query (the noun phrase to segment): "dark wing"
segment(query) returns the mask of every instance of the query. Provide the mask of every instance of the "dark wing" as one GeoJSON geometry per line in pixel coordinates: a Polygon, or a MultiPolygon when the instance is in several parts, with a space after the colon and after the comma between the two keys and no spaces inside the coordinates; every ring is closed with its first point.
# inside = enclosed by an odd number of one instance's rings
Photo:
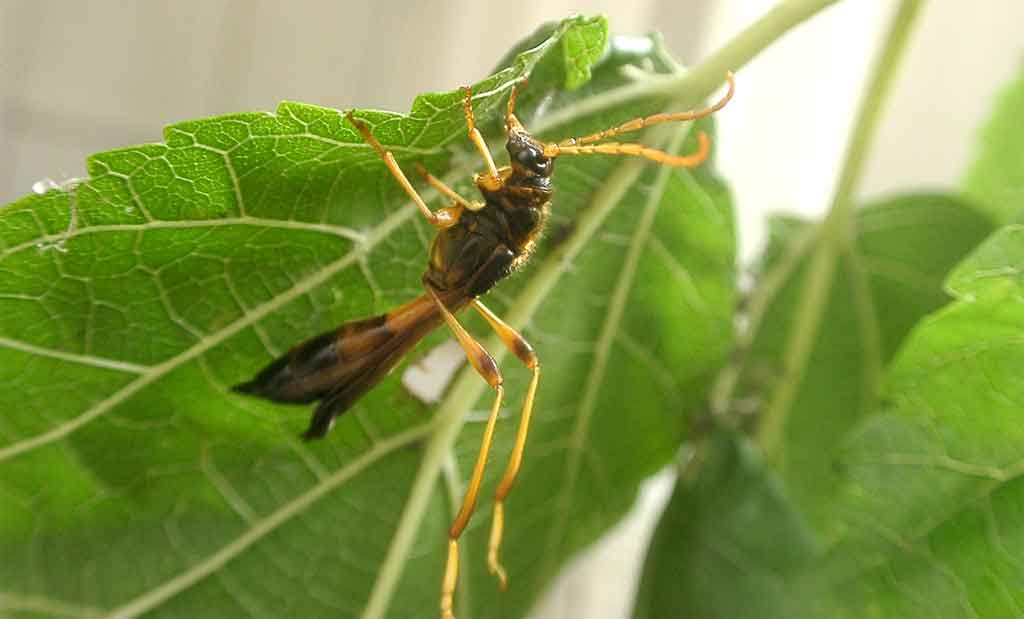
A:
{"type": "MultiPolygon", "coordinates": [[[[442,322],[440,311],[428,295],[422,295],[388,313],[371,318],[345,323],[333,331],[321,334],[299,344],[264,368],[252,380],[233,387],[234,391],[262,397],[275,402],[300,403],[320,402],[303,437],[308,440],[325,436],[336,417],[346,410],[390,372],[412,347],[442,322]]],[[[455,309],[460,303],[445,299],[446,305],[455,309]]]]}

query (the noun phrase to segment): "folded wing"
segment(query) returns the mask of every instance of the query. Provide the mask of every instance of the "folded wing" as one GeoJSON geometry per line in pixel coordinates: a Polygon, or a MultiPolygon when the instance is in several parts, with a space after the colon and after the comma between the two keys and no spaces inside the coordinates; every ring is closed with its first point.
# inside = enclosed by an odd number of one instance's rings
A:
{"type": "MultiPolygon", "coordinates": [[[[234,391],[253,395],[277,402],[300,403],[320,402],[313,414],[309,427],[302,436],[307,440],[324,437],[336,417],[345,411],[392,370],[412,347],[443,321],[438,308],[429,295],[423,295],[383,315],[345,323],[334,330],[314,337],[299,344],[264,368],[251,380],[233,387],[234,391]]],[[[444,299],[445,305],[454,310],[450,299],[444,299]]]]}

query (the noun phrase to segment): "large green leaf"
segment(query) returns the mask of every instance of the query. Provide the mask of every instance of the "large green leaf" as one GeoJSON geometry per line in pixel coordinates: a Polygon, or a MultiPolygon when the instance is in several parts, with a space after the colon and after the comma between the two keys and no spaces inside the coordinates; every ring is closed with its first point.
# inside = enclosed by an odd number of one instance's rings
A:
{"type": "Polygon", "coordinates": [[[842,589],[852,610],[869,604],[880,617],[999,617],[1019,615],[1024,603],[1024,427],[1024,284],[1021,274],[1021,258],[1024,254],[1024,226],[1004,227],[958,267],[949,279],[950,289],[960,298],[917,326],[894,362],[885,388],[893,409],[869,421],[852,439],[844,452],[843,469],[848,480],[841,505],[847,541],[833,553],[847,585],[842,589]]]}
{"type": "Polygon", "coordinates": [[[828,291],[824,315],[813,337],[811,349],[788,377],[782,373],[782,359],[789,355],[793,332],[810,328],[799,321],[805,276],[814,244],[827,241],[814,237],[815,229],[794,220],[777,220],[773,225],[775,239],[767,251],[759,295],[769,300],[762,308],[751,344],[744,357],[741,395],[760,400],[763,407],[776,399],[780,390],[789,390],[791,396],[785,399],[783,437],[774,462],[797,505],[820,531],[825,526],[838,477],[834,471],[835,450],[850,429],[877,406],[880,372],[917,320],[947,302],[940,283],[947,272],[991,230],[987,220],[957,199],[940,195],[909,195],[870,205],[857,212],[854,242],[840,252],[838,267],[828,291]]]}
{"type": "MultiPolygon", "coordinates": [[[[339,421],[327,440],[304,445],[296,439],[310,412],[247,399],[226,390],[296,342],[340,322],[380,312],[417,294],[431,232],[370,149],[335,110],[287,102],[274,113],[241,114],[172,125],[164,143],[99,154],[89,159],[89,179],[76,188],[24,199],[0,211],[0,610],[16,617],[80,616],[153,617],[432,615],[437,605],[446,528],[481,435],[475,422],[455,439],[462,420],[487,408],[491,396],[472,372],[459,374],[436,413],[402,389],[396,372],[339,421]]],[[[488,500],[467,533],[458,607],[474,616],[521,616],[568,555],[593,540],[626,511],[641,479],[664,464],[684,436],[687,410],[700,399],[730,344],[734,246],[728,193],[708,166],[688,172],[620,158],[558,160],[552,238],[525,273],[499,287],[487,300],[534,343],[544,367],[525,467],[509,502],[505,554],[511,589],[500,597],[483,567],[488,500]]],[[[627,55],[611,51],[586,85],[579,83],[605,37],[603,22],[577,18],[561,23],[495,75],[473,86],[481,126],[492,126],[512,84],[538,67],[564,66],[532,75],[519,117],[548,136],[578,134],[667,107],[661,97],[616,98],[644,71],[672,71],[656,44],[632,39],[627,55]],[[586,60],[569,70],[573,49],[585,50],[586,60]],[[571,74],[576,91],[560,91],[571,74]]],[[[418,160],[469,194],[471,173],[481,165],[467,147],[458,91],[419,97],[409,115],[359,111],[404,166],[418,160]]],[[[528,372],[506,362],[509,419],[502,422],[484,492],[489,495],[510,443],[528,372]]],[[[680,127],[667,137],[673,150],[692,150],[694,140],[680,127]]],[[[483,341],[499,360],[507,356],[494,336],[483,341]]],[[[465,317],[472,332],[486,333],[484,323],[465,317]]]]}
{"type": "Polygon", "coordinates": [[[1021,205],[1024,201],[1024,126],[1020,121],[1024,103],[1024,73],[1017,80],[1007,85],[998,97],[991,116],[982,130],[977,156],[970,166],[964,182],[965,194],[976,201],[979,207],[997,223],[1009,223],[1024,212],[1021,205]]]}

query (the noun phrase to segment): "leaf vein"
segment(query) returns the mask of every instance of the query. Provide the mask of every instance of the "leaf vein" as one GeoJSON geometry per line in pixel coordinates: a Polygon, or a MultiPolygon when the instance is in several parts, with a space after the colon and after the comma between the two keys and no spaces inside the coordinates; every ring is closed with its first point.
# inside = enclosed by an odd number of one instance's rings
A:
{"type": "Polygon", "coordinates": [[[147,366],[128,362],[91,355],[76,354],[42,347],[16,340],[0,336],[0,346],[39,356],[57,359],[74,363],[119,371],[134,374],[143,374],[151,370],[151,366],[147,366]]]}
{"type": "Polygon", "coordinates": [[[696,286],[689,270],[685,268],[656,236],[652,236],[649,243],[654,252],[670,270],[693,309],[702,314],[706,314],[708,307],[696,286]]]}
{"type": "Polygon", "coordinates": [[[331,277],[352,264],[381,241],[392,230],[415,214],[411,204],[392,214],[374,229],[374,234],[347,254],[320,270],[300,280],[285,292],[255,308],[248,314],[215,333],[199,339],[194,345],[168,360],[150,368],[135,380],[113,394],[94,405],[81,414],[42,434],[12,444],[0,449],[0,462],[27,451],[46,445],[63,438],[124,402],[150,384],[177,368],[197,358],[209,350],[293,300],[326,282],[331,277]]]}

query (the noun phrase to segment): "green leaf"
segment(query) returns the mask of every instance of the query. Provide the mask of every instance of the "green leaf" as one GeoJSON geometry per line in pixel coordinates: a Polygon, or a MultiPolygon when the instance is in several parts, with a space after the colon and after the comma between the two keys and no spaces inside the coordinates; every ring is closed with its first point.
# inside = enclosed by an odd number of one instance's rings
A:
{"type": "MultiPolygon", "coordinates": [[[[336,110],[285,102],[275,114],[251,113],[181,123],[166,130],[166,142],[98,154],[89,159],[89,179],[74,189],[30,197],[0,210],[0,596],[0,613],[115,617],[332,616],[421,616],[437,606],[448,524],[480,441],[481,423],[470,422],[455,441],[460,424],[490,406],[491,394],[472,372],[461,372],[436,412],[402,389],[399,369],[340,419],[327,440],[306,444],[296,440],[311,411],[243,398],[227,390],[298,341],[348,320],[379,313],[417,294],[431,232],[373,152],[336,110]]],[[[491,335],[483,342],[503,364],[508,396],[478,514],[465,537],[458,608],[474,617],[520,617],[567,557],[596,538],[627,511],[640,481],[672,457],[688,426],[685,411],[704,398],[708,383],[730,348],[734,247],[731,206],[725,187],[708,165],[692,172],[616,158],[578,157],[558,161],[550,239],[524,272],[498,287],[486,301],[532,341],[544,366],[524,468],[508,503],[504,556],[512,582],[501,596],[484,568],[490,496],[510,447],[528,375],[491,335]]],[[[533,75],[519,111],[525,125],[553,138],[579,134],[672,106],[669,101],[627,78],[621,64],[644,61],[645,70],[671,71],[659,48],[648,42],[649,55],[610,54],[587,84],[568,94],[543,75],[533,75]],[[638,97],[622,104],[626,87],[638,97]]],[[[459,92],[421,95],[408,115],[358,111],[406,170],[419,161],[471,196],[471,174],[482,166],[467,146],[459,92]]],[[[600,20],[567,19],[503,70],[473,86],[480,126],[492,126],[512,85],[536,68],[563,62],[563,36],[594,42],[600,20]]],[[[668,135],[670,150],[690,151],[696,142],[681,126],[668,135]]],[[[484,322],[464,316],[471,333],[488,334],[484,322]]],[[[419,351],[449,337],[439,330],[419,351]]]]}
{"type": "Polygon", "coordinates": [[[703,619],[782,618],[817,616],[810,613],[812,597],[794,581],[794,576],[805,571],[816,557],[812,535],[754,449],[741,438],[721,431],[706,443],[690,465],[697,473],[681,478],[652,538],[634,611],[635,618],[698,617],[703,619]]]}
{"type": "Polygon", "coordinates": [[[834,552],[845,574],[846,603],[851,609],[870,607],[877,616],[996,617],[1017,615],[1024,604],[1024,565],[1019,558],[1024,556],[1024,426],[1020,423],[1024,404],[1024,285],[1019,276],[1020,257],[1024,252],[1024,237],[1020,225],[1002,229],[959,266],[948,282],[960,298],[919,324],[892,365],[885,390],[893,405],[888,413],[872,419],[854,435],[844,451],[842,463],[847,482],[842,497],[846,542],[834,552]]]}
{"type": "Polygon", "coordinates": [[[607,20],[603,17],[598,17],[584,27],[574,29],[561,40],[563,51],[564,65],[566,73],[564,85],[566,90],[574,90],[591,80],[591,67],[598,62],[606,50],[607,38],[607,20]]]}
{"type": "MultiPolygon", "coordinates": [[[[961,202],[937,196],[913,196],[870,207],[859,212],[855,249],[869,282],[870,301],[878,307],[877,340],[887,359],[901,340],[906,344],[895,358],[883,396],[893,404],[886,414],[851,407],[840,390],[842,381],[863,375],[856,321],[839,323],[856,335],[847,337],[835,323],[844,307],[855,304],[856,291],[836,299],[850,273],[839,272],[808,372],[817,372],[820,434],[818,477],[786,469],[782,486],[739,439],[716,436],[687,468],[651,542],[635,612],[636,617],[1011,617],[1024,605],[1023,525],[1024,434],[1017,428],[1024,405],[1024,337],[1024,287],[1020,267],[1024,253],[1024,226],[1004,227],[951,271],[945,287],[961,299],[926,319],[907,337],[915,318],[943,303],[941,275],[986,227],[985,220],[961,202]],[[831,441],[826,424],[835,410],[862,420],[831,441]],[[821,518],[813,529],[804,526],[807,514],[821,518]],[[824,489],[826,496],[814,497],[811,489],[824,489]]],[[[794,219],[775,219],[766,261],[774,278],[789,263],[789,278],[779,281],[775,304],[791,293],[814,229],[794,219]]],[[[774,311],[779,319],[796,311],[771,304],[747,363],[748,378],[774,311]]],[[[809,414],[794,408],[790,422],[809,414]]],[[[801,443],[789,439],[784,456],[801,443]]],[[[803,386],[796,400],[811,399],[803,386]]]]}
{"type": "Polygon", "coordinates": [[[1024,225],[1011,225],[1001,229],[973,253],[970,258],[959,265],[949,276],[946,285],[951,294],[958,297],[980,294],[991,288],[998,289],[1024,285],[1024,225]]]}
{"type": "MultiPolygon", "coordinates": [[[[951,272],[946,285],[959,299],[918,323],[893,361],[884,392],[891,409],[863,420],[836,451],[839,461],[830,547],[810,541],[800,514],[749,451],[715,441],[711,456],[677,490],[653,538],[638,601],[637,616],[766,617],[1014,617],[1024,605],[1024,511],[1024,432],[1019,421],[1024,402],[1024,285],[1019,268],[1024,251],[1024,225],[1003,227],[951,272]]],[[[798,234],[798,228],[788,222],[778,227],[783,236],[798,234]]],[[[908,254],[922,248],[908,240],[908,254]]]]}
{"type": "Polygon", "coordinates": [[[817,529],[823,529],[829,517],[829,506],[837,479],[833,466],[836,448],[849,430],[876,407],[881,369],[918,319],[947,301],[940,283],[950,268],[986,235],[991,228],[985,219],[959,200],[944,195],[909,195],[871,205],[857,212],[854,244],[840,253],[838,268],[828,291],[826,308],[809,354],[791,377],[783,375],[779,360],[787,356],[792,330],[807,328],[797,322],[805,274],[816,239],[816,229],[795,220],[777,220],[772,226],[775,239],[766,252],[766,261],[759,284],[766,299],[742,367],[741,396],[767,402],[782,388],[792,389],[783,427],[783,441],[775,462],[790,494],[817,529]]]}
{"type": "Polygon", "coordinates": [[[970,166],[964,182],[964,194],[976,201],[979,208],[999,224],[1011,223],[1024,209],[1024,128],[1020,122],[1021,112],[1024,107],[1024,73],[1017,80],[1009,84],[999,95],[991,115],[981,133],[977,157],[970,166]]]}

